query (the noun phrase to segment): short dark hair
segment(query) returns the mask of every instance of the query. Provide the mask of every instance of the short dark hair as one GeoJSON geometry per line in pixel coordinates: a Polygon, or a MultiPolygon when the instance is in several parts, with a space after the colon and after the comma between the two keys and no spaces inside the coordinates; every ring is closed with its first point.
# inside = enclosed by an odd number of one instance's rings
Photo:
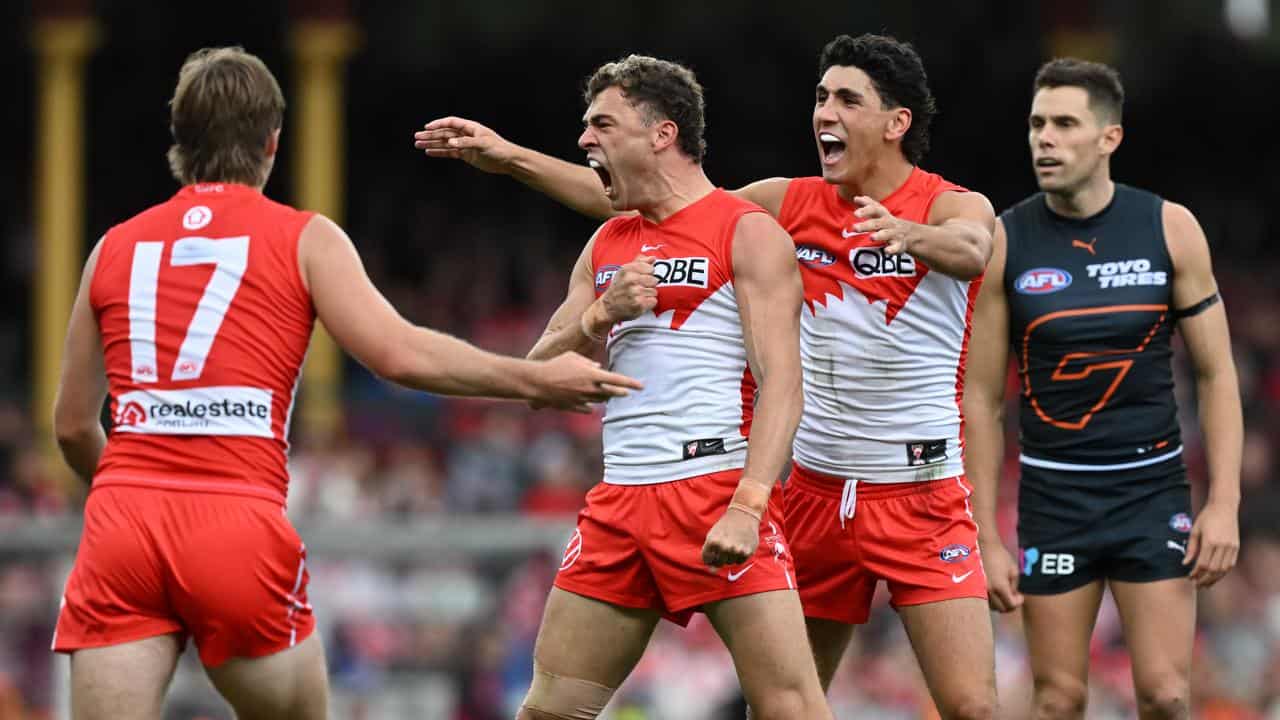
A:
{"type": "Polygon", "coordinates": [[[936,102],[928,86],[928,80],[922,60],[912,45],[884,35],[864,34],[855,38],[845,34],[835,38],[824,47],[819,60],[819,78],[834,66],[847,66],[859,68],[869,76],[886,109],[903,107],[911,110],[912,122],[902,140],[902,153],[912,165],[920,163],[930,146],[930,124],[937,111],[936,102]]]}
{"type": "Polygon", "coordinates": [[[646,56],[632,54],[618,61],[602,65],[588,79],[583,100],[589,105],[599,93],[611,87],[618,87],[631,104],[643,113],[648,124],[662,118],[671,120],[678,128],[678,146],[682,152],[700,164],[706,154],[705,129],[705,105],[702,88],[692,71],[677,63],[646,56]]]}
{"type": "Polygon", "coordinates": [[[260,59],[238,47],[202,48],[188,56],[180,71],[176,88],[170,103],[173,144],[168,152],[169,165],[174,178],[185,184],[200,182],[234,182],[255,186],[264,185],[271,166],[265,153],[270,134],[282,127],[285,101],[278,82],[260,59]]]}
{"type": "Polygon", "coordinates": [[[1124,91],[1118,70],[1108,65],[1070,57],[1052,59],[1042,65],[1036,75],[1033,85],[1033,94],[1041,89],[1067,86],[1083,88],[1088,96],[1091,110],[1100,118],[1117,124],[1121,122],[1124,99],[1124,91]]]}

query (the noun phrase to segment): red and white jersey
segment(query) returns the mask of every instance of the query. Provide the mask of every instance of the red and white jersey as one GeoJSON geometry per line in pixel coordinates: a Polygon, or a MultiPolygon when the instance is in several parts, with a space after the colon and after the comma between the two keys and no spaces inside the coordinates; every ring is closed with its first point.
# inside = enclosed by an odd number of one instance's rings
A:
{"type": "Polygon", "coordinates": [[[103,240],[89,291],[101,334],[114,424],[95,476],[94,485],[128,484],[246,494],[284,502],[287,492],[287,432],[299,374],[316,316],[298,266],[298,239],[312,215],[274,202],[245,185],[211,183],[185,187],[170,199],[109,230],[103,240]]]}
{"type": "Polygon", "coordinates": [[[655,257],[655,273],[659,279],[657,307],[638,318],[614,325],[606,343],[611,370],[643,380],[645,389],[608,401],[603,422],[604,482],[615,484],[652,484],[744,467],[756,387],[748,366],[733,280],[732,243],[738,221],[744,214],[763,210],[718,188],[656,225],[640,216],[615,217],[602,226],[595,239],[592,256],[596,296],[604,294],[620,267],[642,253],[655,257]]]}
{"type": "MultiPolygon", "coordinates": [[[[829,475],[871,482],[925,481],[962,474],[962,384],[972,310],[981,280],[961,281],[934,271],[910,254],[889,255],[865,233],[854,232],[856,206],[841,197],[835,186],[816,177],[791,179],[778,219],[794,240],[805,290],[801,343],[806,403],[794,446],[795,459],[807,468],[829,475]]],[[[925,224],[933,201],[943,192],[965,190],[917,167],[905,183],[881,202],[895,217],[925,224]]]]}

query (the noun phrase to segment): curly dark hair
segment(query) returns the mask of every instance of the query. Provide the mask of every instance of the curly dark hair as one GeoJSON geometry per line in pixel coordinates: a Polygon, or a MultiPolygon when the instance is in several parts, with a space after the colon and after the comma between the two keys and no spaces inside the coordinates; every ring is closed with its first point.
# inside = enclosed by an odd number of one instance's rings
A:
{"type": "Polygon", "coordinates": [[[819,60],[819,78],[834,65],[856,67],[868,75],[881,99],[883,109],[906,107],[912,112],[912,122],[901,143],[902,153],[911,164],[918,165],[929,149],[930,141],[929,127],[937,109],[935,100],[930,90],[922,60],[912,45],[884,35],[864,34],[855,38],[845,34],[835,38],[824,47],[819,60]]]}
{"type": "Polygon", "coordinates": [[[588,106],[598,94],[610,87],[617,86],[632,105],[642,112],[648,125],[662,117],[673,121],[678,129],[678,145],[681,151],[695,161],[701,163],[706,153],[705,130],[705,105],[702,88],[692,71],[677,63],[646,56],[632,54],[618,61],[602,65],[588,79],[583,99],[588,106]]]}
{"type": "Polygon", "coordinates": [[[1124,99],[1124,91],[1118,71],[1109,65],[1070,57],[1048,60],[1038,71],[1033,84],[1033,94],[1041,89],[1067,86],[1083,88],[1087,93],[1091,110],[1103,121],[1116,124],[1121,122],[1124,99]]]}

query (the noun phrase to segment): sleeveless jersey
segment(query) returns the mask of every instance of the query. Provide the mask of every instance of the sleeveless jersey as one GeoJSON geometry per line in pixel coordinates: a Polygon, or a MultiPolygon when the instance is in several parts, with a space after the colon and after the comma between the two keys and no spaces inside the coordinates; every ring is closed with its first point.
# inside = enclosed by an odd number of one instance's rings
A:
{"type": "Polygon", "coordinates": [[[103,239],[89,294],[102,337],[113,427],[95,475],[94,485],[128,484],[252,495],[284,503],[287,494],[286,441],[296,385],[316,315],[297,263],[299,233],[313,215],[274,202],[247,186],[211,183],[185,187],[170,199],[109,230],[103,239]]]}
{"type": "Polygon", "coordinates": [[[1176,457],[1182,451],[1170,361],[1173,315],[1171,311],[1173,268],[1164,238],[1161,197],[1117,183],[1112,201],[1104,210],[1086,219],[1065,218],[1052,212],[1039,192],[1000,215],[1009,241],[1004,281],[1010,314],[1010,337],[1022,384],[1020,427],[1023,464],[1059,470],[1121,470],[1151,465],[1176,457]]]}
{"type": "Polygon", "coordinates": [[[655,257],[655,273],[659,281],[657,307],[638,318],[615,324],[608,335],[607,347],[610,369],[644,381],[644,390],[608,400],[603,421],[604,481],[613,484],[653,484],[744,467],[756,385],[749,370],[733,281],[732,243],[737,224],[742,215],[763,210],[718,188],[656,225],[640,216],[617,217],[606,222],[596,236],[591,258],[597,298],[606,291],[620,267],[642,253],[655,257]]]}
{"type": "MultiPolygon", "coordinates": [[[[794,445],[795,459],[805,467],[829,475],[869,482],[925,481],[963,474],[961,441],[962,417],[960,403],[972,308],[981,280],[960,281],[935,271],[909,254],[890,255],[866,233],[853,232],[855,206],[841,197],[835,186],[815,177],[790,180],[778,220],[794,239],[805,290],[806,307],[801,320],[805,407],[794,445]]],[[[966,190],[916,167],[906,182],[881,202],[897,218],[925,224],[932,204],[942,192],[966,190]]]]}

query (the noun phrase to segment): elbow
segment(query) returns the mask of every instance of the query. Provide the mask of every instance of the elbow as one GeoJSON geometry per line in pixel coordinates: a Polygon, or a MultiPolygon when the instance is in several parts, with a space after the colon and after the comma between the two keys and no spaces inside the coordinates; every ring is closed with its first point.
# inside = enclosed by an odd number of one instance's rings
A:
{"type": "Polygon", "coordinates": [[[970,246],[969,250],[957,265],[955,276],[959,280],[970,281],[981,276],[985,271],[988,258],[977,244],[970,246]]]}
{"type": "Polygon", "coordinates": [[[76,418],[70,417],[65,413],[56,413],[54,421],[54,433],[57,444],[64,452],[82,445],[100,429],[98,418],[76,418]]]}
{"type": "Polygon", "coordinates": [[[422,381],[420,370],[407,348],[403,345],[396,343],[391,345],[370,362],[369,369],[380,378],[388,382],[407,387],[418,387],[422,381]]]}

